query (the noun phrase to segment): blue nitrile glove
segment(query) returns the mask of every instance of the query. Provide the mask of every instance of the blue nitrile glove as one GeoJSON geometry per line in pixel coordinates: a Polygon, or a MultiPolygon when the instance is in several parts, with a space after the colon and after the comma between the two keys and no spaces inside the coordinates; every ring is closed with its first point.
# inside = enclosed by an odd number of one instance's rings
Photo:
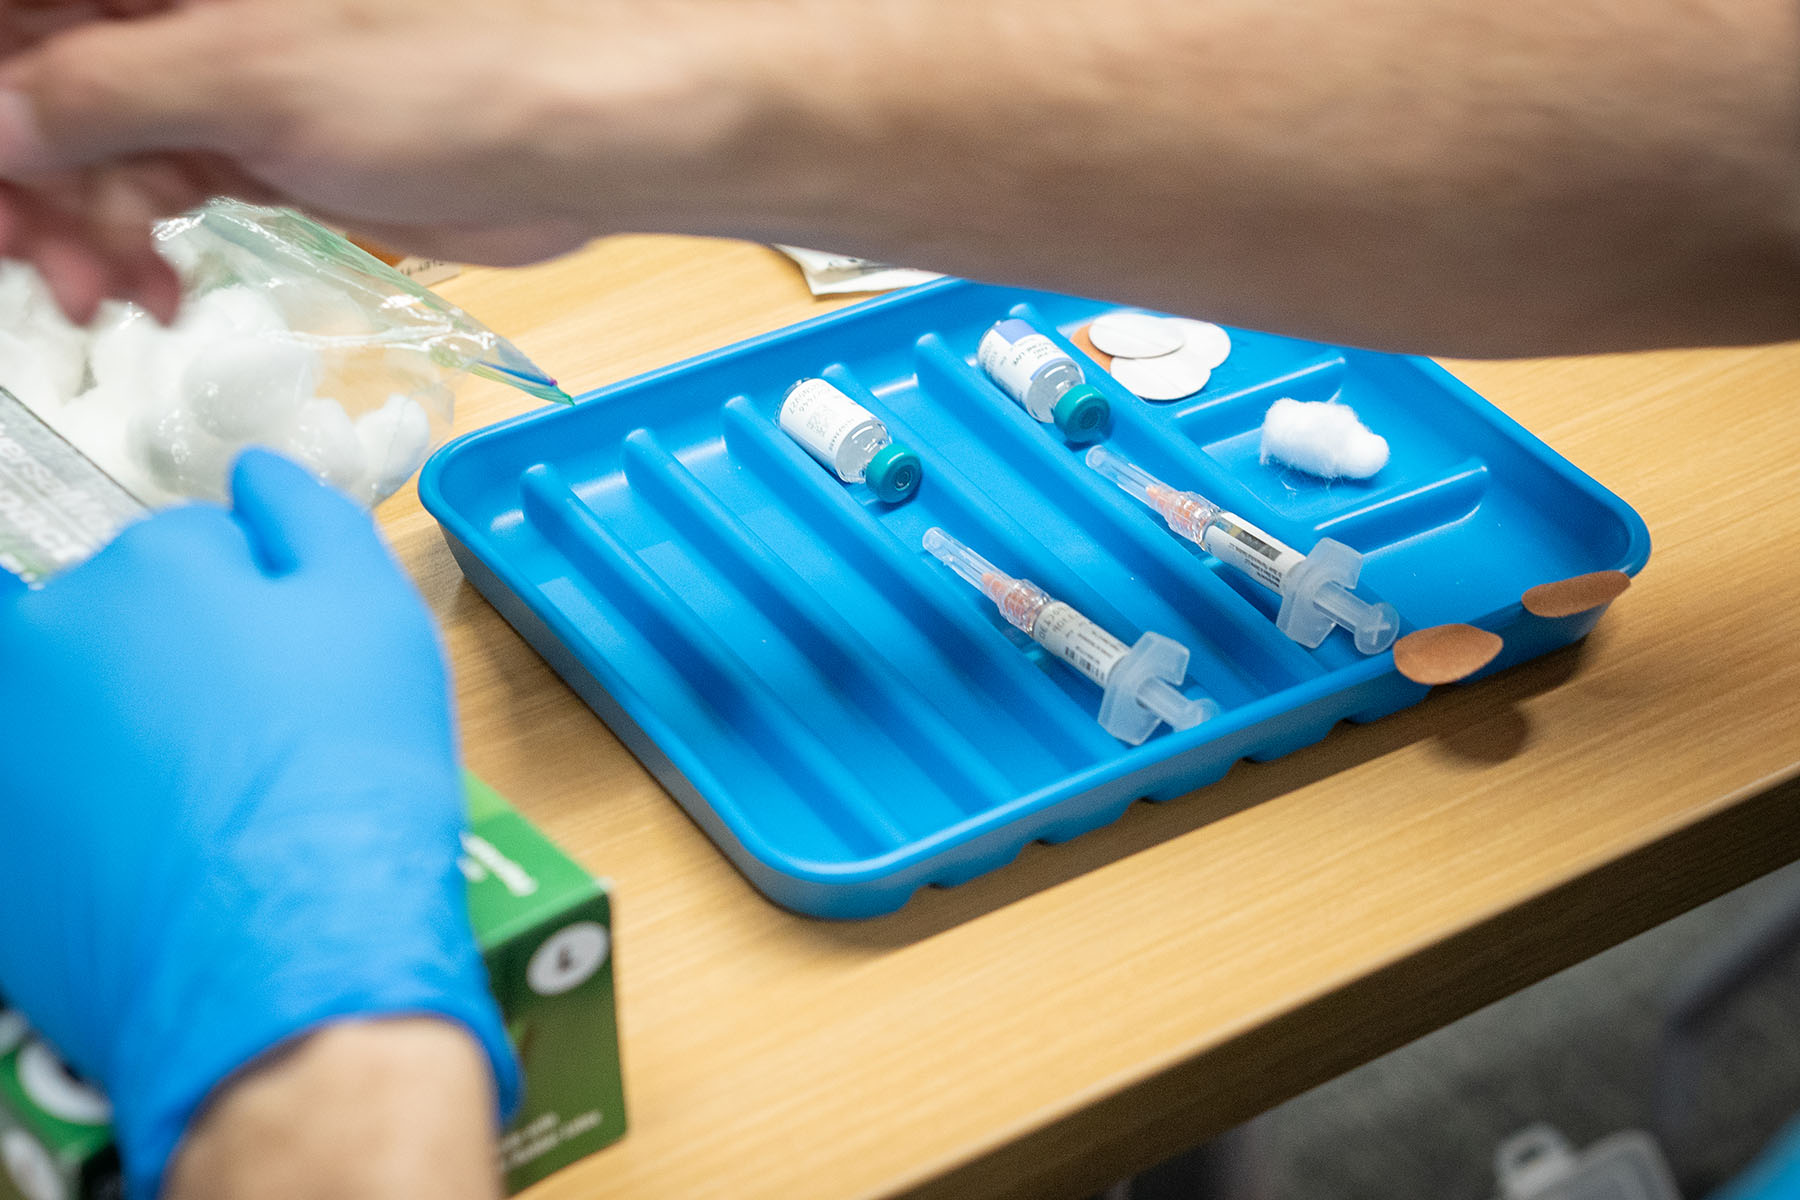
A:
{"type": "Polygon", "coordinates": [[[168,1160],[197,1108],[224,1079],[276,1045],[335,1018],[434,1013],[467,1026],[488,1050],[504,1109],[514,1103],[518,1075],[467,919],[465,881],[457,866],[464,811],[443,658],[427,610],[360,510],[280,457],[251,450],[233,473],[234,509],[197,505],[166,511],[128,529],[92,560],[36,591],[0,594],[0,989],[71,1062],[109,1092],[132,1196],[156,1196],[168,1160]]]}
{"type": "Polygon", "coordinates": [[[1797,1119],[1778,1135],[1755,1164],[1741,1176],[1713,1195],[1712,1200],[1793,1200],[1800,1195],[1800,1119],[1797,1119]]]}

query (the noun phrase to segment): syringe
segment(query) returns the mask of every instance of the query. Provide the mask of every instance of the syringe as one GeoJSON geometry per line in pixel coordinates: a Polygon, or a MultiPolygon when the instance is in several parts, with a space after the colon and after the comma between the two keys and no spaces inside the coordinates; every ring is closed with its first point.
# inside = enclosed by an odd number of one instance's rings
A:
{"type": "Polygon", "coordinates": [[[1067,604],[1057,601],[1035,583],[1001,573],[993,564],[937,526],[924,533],[923,547],[994,603],[1009,622],[1104,690],[1097,720],[1106,731],[1131,745],[1141,744],[1164,721],[1177,730],[1188,728],[1219,713],[1218,704],[1209,698],[1190,699],[1180,691],[1189,657],[1189,648],[1165,636],[1148,631],[1130,648],[1067,604]]]}
{"type": "Polygon", "coordinates": [[[1195,493],[1175,489],[1105,446],[1095,446],[1086,455],[1087,464],[1162,516],[1173,531],[1245,573],[1282,597],[1275,623],[1292,640],[1311,649],[1320,645],[1335,625],[1352,632],[1357,648],[1365,654],[1380,653],[1394,642],[1400,624],[1396,609],[1386,602],[1372,603],[1352,594],[1360,574],[1362,554],[1330,538],[1319,540],[1311,554],[1303,555],[1257,527],[1195,493]]]}

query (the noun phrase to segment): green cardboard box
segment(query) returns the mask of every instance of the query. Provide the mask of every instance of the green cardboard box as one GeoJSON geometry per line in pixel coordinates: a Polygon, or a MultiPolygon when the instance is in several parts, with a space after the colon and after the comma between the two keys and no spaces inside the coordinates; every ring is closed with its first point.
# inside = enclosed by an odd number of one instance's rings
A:
{"type": "Polygon", "coordinates": [[[491,984],[524,1069],[525,1091],[522,1107],[501,1139],[508,1192],[517,1191],[619,1139],[626,1129],[611,950],[610,899],[606,884],[593,878],[481,781],[468,776],[471,829],[465,837],[464,872],[468,879],[470,917],[488,968],[491,984]]]}
{"type": "MultiPolygon", "coordinates": [[[[623,1136],[625,1120],[612,968],[610,902],[606,885],[588,875],[491,789],[470,775],[466,781],[471,824],[463,855],[470,915],[504,1018],[524,1068],[525,1092],[522,1108],[501,1139],[507,1191],[518,1191],[623,1136]]],[[[15,1013],[0,1011],[0,1200],[119,1200],[123,1191],[105,1098],[72,1075],[15,1013]]]]}

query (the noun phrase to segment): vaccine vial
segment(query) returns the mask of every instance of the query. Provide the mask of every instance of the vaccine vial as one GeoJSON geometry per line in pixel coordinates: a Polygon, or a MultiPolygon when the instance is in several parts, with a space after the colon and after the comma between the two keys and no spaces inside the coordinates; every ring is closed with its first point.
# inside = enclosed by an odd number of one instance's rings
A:
{"type": "Polygon", "coordinates": [[[976,355],[980,367],[998,387],[1041,423],[1054,424],[1069,442],[1086,443],[1102,436],[1110,419],[1110,405],[1098,388],[1088,384],[1079,365],[1053,342],[1022,319],[1010,318],[996,323],[981,339],[976,355]]]}
{"type": "Polygon", "coordinates": [[[847,483],[864,482],[879,499],[895,504],[915,491],[922,477],[922,465],[916,453],[892,440],[884,423],[825,379],[811,378],[796,382],[785,394],[779,415],[779,426],[814,458],[847,483]]]}

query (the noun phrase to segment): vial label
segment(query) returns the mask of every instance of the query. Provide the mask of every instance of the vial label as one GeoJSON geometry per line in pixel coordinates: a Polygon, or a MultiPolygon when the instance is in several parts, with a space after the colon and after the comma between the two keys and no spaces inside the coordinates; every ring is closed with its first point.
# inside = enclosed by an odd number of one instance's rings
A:
{"type": "Polygon", "coordinates": [[[866,448],[870,456],[886,442],[885,426],[871,413],[823,378],[811,378],[796,383],[787,393],[779,413],[779,426],[815,458],[846,482],[859,482],[867,455],[847,474],[842,453],[848,445],[859,452],[866,448]]]}
{"type": "Polygon", "coordinates": [[[1271,590],[1281,593],[1287,574],[1306,557],[1264,531],[1231,513],[1221,513],[1207,528],[1202,539],[1203,547],[1221,560],[1244,571],[1271,590]]]}
{"type": "Polygon", "coordinates": [[[1129,652],[1128,647],[1099,626],[1065,603],[1052,601],[1039,613],[1030,635],[1053,654],[1103,688],[1113,669],[1129,652]]]}
{"type": "Polygon", "coordinates": [[[1033,379],[1048,366],[1061,362],[1080,371],[1070,358],[1046,336],[1034,330],[1023,320],[1010,319],[999,323],[985,334],[978,346],[977,357],[981,369],[1015,401],[1024,404],[1033,379]]]}

